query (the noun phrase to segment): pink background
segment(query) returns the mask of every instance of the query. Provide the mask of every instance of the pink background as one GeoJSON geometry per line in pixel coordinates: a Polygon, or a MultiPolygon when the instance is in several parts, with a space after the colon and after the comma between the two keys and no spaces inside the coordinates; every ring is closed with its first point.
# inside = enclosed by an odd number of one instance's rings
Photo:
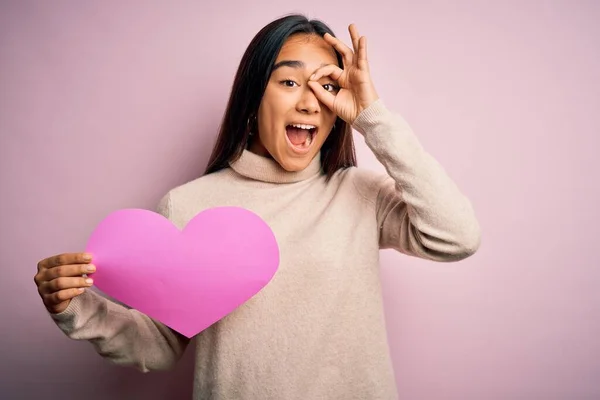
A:
{"type": "MultiPolygon", "coordinates": [[[[0,398],[90,399],[189,398],[192,386],[192,350],[173,372],[144,374],[110,365],[97,355],[90,344],[67,340],[46,314],[32,280],[39,259],[56,253],[83,249],[87,236],[103,216],[119,207],[152,207],[168,189],[200,175],[205,166],[239,59],[252,36],[266,23],[287,12],[300,11],[325,20],[348,43],[347,25],[353,21],[368,38],[372,73],[378,90],[390,108],[404,115],[425,145],[473,201],[484,232],[480,252],[460,264],[434,264],[384,251],[382,271],[391,345],[400,394],[403,399],[431,400],[444,399],[600,399],[600,274],[595,252],[600,231],[598,205],[600,198],[598,113],[600,108],[600,3],[593,1],[500,2],[390,1],[303,1],[301,7],[278,1],[165,2],[21,1],[3,1],[0,7],[0,76],[1,280],[0,398]]],[[[366,168],[381,169],[358,135],[360,165],[366,168]]]]}

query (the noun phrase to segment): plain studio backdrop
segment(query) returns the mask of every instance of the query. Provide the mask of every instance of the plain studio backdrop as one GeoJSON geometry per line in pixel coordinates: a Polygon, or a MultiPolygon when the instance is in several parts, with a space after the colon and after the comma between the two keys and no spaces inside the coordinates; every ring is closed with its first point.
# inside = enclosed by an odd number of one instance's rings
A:
{"type": "MultiPolygon", "coordinates": [[[[479,253],[460,263],[438,264],[382,251],[381,269],[390,342],[400,397],[413,400],[600,399],[600,264],[596,256],[600,234],[599,124],[600,92],[600,2],[590,1],[317,1],[291,2],[201,1],[14,1],[0,3],[0,163],[1,279],[0,397],[4,399],[140,399],[191,398],[193,345],[174,371],[145,374],[111,365],[95,353],[90,343],[67,340],[47,315],[32,280],[39,259],[62,252],[81,251],[95,225],[112,210],[129,207],[154,208],[159,198],[171,188],[202,175],[222,116],[237,65],[252,36],[268,22],[287,13],[302,12],[328,22],[339,37],[349,44],[348,24],[354,22],[367,38],[372,77],[387,106],[407,119],[427,150],[434,155],[473,203],[484,233],[479,253]]],[[[360,167],[384,170],[355,132],[360,167]]]]}

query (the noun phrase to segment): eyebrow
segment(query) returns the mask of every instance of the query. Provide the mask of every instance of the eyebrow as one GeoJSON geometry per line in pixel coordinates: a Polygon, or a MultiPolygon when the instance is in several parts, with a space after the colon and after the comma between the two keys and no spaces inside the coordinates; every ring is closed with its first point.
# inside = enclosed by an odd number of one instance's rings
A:
{"type": "MultiPolygon", "coordinates": [[[[272,71],[272,72],[281,67],[285,66],[297,69],[301,69],[306,67],[305,63],[303,61],[297,60],[282,60],[274,65],[272,71]]],[[[330,64],[324,63],[322,63],[320,67],[323,67],[330,64]]]]}

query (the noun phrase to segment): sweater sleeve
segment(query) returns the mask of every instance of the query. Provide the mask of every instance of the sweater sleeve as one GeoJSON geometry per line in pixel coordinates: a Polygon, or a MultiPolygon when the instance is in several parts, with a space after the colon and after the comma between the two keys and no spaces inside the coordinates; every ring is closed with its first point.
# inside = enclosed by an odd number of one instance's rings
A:
{"type": "MultiPolygon", "coordinates": [[[[67,308],[60,313],[50,315],[60,329],[70,338],[76,340],[87,340],[93,345],[98,354],[116,364],[133,367],[143,372],[154,370],[166,370],[172,368],[181,357],[190,340],[157,321],[133,309],[129,309],[87,289],[84,293],[72,299],[67,308]]],[[[168,194],[159,203],[158,212],[167,218],[170,218],[171,202],[168,194]]]]}
{"type": "Polygon", "coordinates": [[[408,123],[398,115],[391,113],[380,98],[362,112],[354,122],[353,127],[364,136],[365,142],[388,172],[373,182],[370,197],[375,198],[377,223],[379,228],[379,244],[382,249],[391,248],[408,255],[435,261],[446,262],[457,261],[468,257],[476,252],[480,245],[480,227],[471,203],[436,160],[424,150],[408,123]]]}

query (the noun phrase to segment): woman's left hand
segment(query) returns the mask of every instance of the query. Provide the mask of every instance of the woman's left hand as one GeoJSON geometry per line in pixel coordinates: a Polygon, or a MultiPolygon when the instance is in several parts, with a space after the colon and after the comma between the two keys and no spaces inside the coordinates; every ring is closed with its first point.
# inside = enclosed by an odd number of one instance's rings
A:
{"type": "Polygon", "coordinates": [[[331,45],[342,55],[344,68],[342,69],[336,65],[331,64],[318,69],[310,78],[308,84],[320,101],[345,121],[352,124],[359,114],[378,98],[377,94],[370,76],[367,58],[366,40],[364,36],[360,37],[354,24],[350,24],[349,29],[354,51],[338,39],[328,34],[324,35],[324,40],[331,45]],[[336,93],[328,91],[317,81],[326,75],[338,83],[340,89],[336,93]]]}

